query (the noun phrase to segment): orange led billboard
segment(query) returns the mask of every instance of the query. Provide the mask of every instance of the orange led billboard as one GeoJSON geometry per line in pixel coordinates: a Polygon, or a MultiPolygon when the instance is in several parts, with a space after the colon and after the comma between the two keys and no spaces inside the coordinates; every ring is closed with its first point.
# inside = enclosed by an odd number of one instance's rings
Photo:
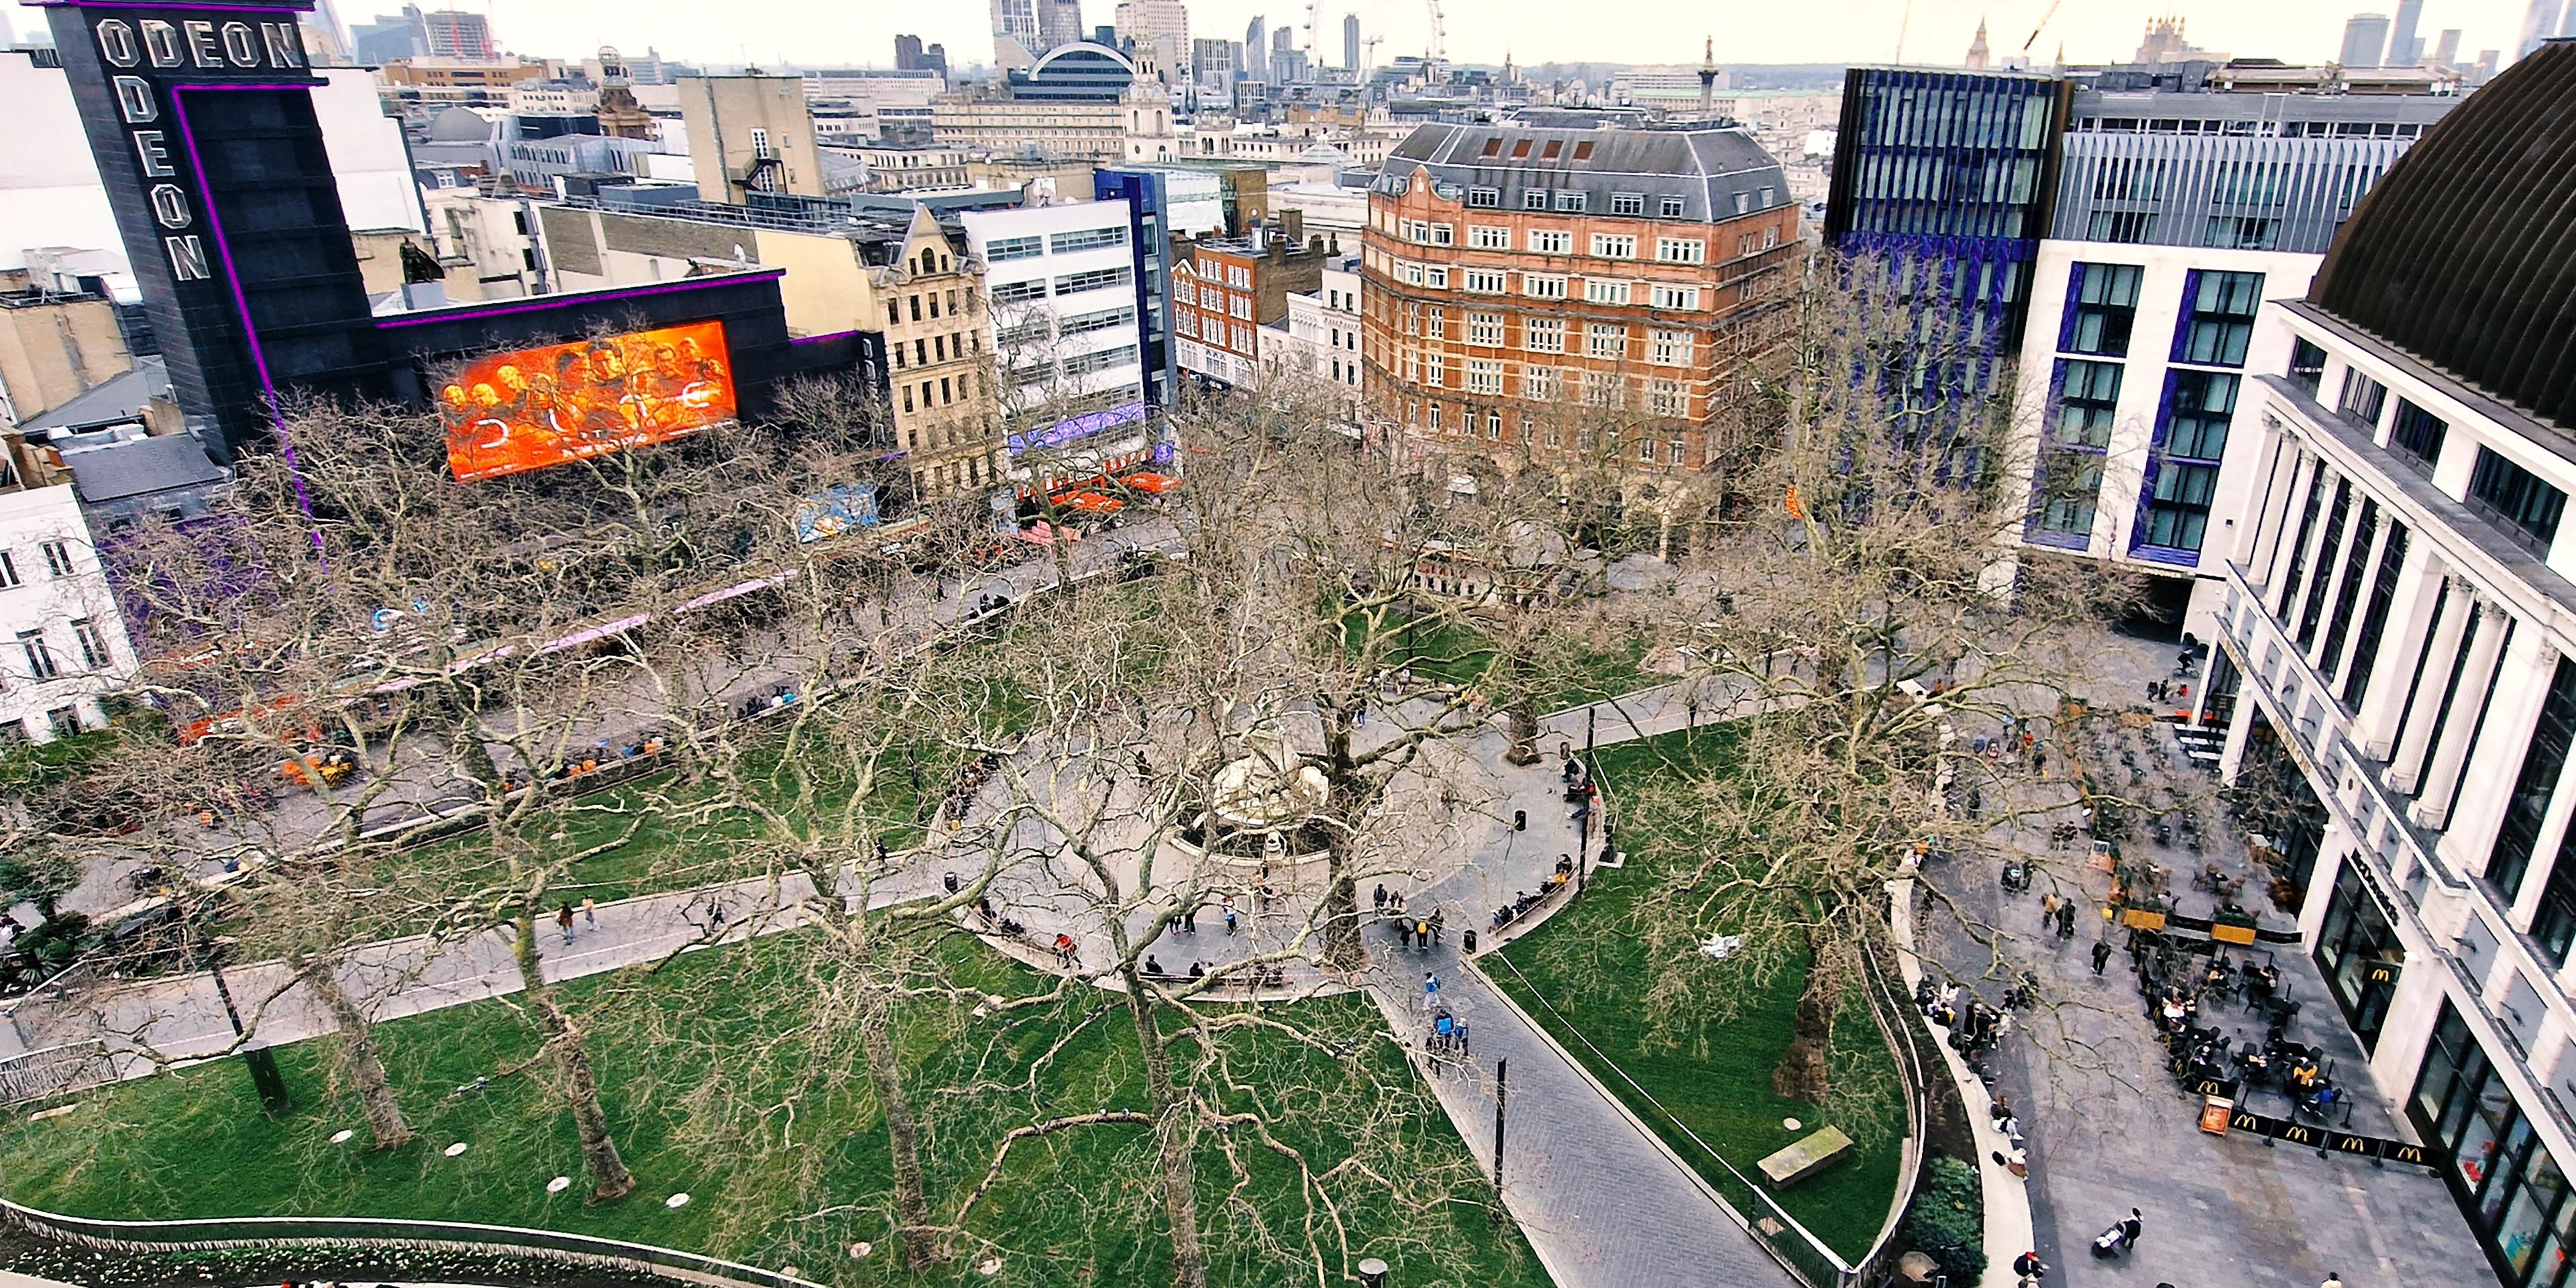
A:
{"type": "Polygon", "coordinates": [[[679,438],[736,417],[737,401],[722,322],[708,321],[494,354],[474,360],[448,380],[438,395],[452,473],[461,483],[545,468],[579,459],[679,438]]]}

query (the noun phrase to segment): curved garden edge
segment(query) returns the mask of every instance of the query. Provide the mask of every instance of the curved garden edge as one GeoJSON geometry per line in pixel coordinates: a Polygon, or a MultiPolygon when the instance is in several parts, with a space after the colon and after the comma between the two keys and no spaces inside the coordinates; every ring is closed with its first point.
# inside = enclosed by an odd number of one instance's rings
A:
{"type": "MultiPolygon", "coordinates": [[[[1985,1113],[1966,1113],[1979,1157],[1969,1160],[1979,1173],[1984,1219],[1984,1246],[1989,1267],[2009,1266],[2015,1257],[2034,1246],[2033,1219],[2026,1183],[2000,1168],[1986,1166],[1985,1160],[2011,1146],[1985,1113]]],[[[1910,992],[1924,976],[1922,961],[1917,954],[1912,916],[1916,882],[1910,877],[1889,882],[1889,928],[1906,988],[1910,992]]],[[[1934,1035],[1936,1047],[1961,1097],[1972,1107],[1990,1094],[1957,1053],[1934,1035]]]]}
{"type": "MultiPolygon", "coordinates": [[[[50,1213],[0,1199],[0,1223],[45,1240],[76,1247],[134,1255],[251,1250],[278,1253],[415,1253],[592,1271],[626,1282],[674,1281],[714,1288],[823,1288],[817,1283],[789,1274],[681,1251],[590,1236],[491,1225],[402,1219],[305,1217],[218,1218],[164,1221],[103,1220],[50,1213]]],[[[558,1282],[564,1277],[529,1274],[505,1277],[532,1282],[558,1282]]]]}
{"type": "MultiPolygon", "coordinates": [[[[1798,1282],[1824,1288],[1776,1244],[1782,1239],[1797,1238],[1834,1265],[1836,1283],[1844,1285],[1866,1282],[1872,1266],[1884,1259],[1901,1229],[1919,1188],[1922,1124],[1914,1123],[1907,1164],[1900,1169],[1898,1188],[1875,1243],[1857,1263],[1845,1263],[1781,1209],[1751,1217],[1727,1198],[1656,1130],[1528,1012],[1483,969],[1477,956],[1460,958],[1461,968],[1476,972],[1498,1002],[1505,1007],[1616,1112],[1628,1121],[1657,1151],[1665,1155],[1709,1201],[1755,1237],[1755,1242],[1798,1282]]],[[[1873,1006],[1873,1020],[1891,1046],[1902,1039],[1886,1028],[1885,1017],[1873,1006]]],[[[1907,1088],[1909,1105],[1919,1101],[1921,1088],[1907,1088]]],[[[1906,1075],[1906,1062],[1897,1061],[1900,1079],[1906,1075]]],[[[1746,1183],[1758,1196],[1762,1191],[1748,1179],[1746,1183]]]]}

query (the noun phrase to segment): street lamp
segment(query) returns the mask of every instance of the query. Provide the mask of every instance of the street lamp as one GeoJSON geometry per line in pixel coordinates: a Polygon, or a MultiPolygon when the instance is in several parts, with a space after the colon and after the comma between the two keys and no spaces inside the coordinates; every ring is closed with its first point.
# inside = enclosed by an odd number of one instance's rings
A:
{"type": "MultiPolygon", "coordinates": [[[[239,1049],[265,1113],[272,1118],[283,1117],[293,1110],[293,1101],[288,1094],[273,1051],[264,1042],[243,1042],[239,1049]]],[[[200,937],[190,913],[189,938],[199,960],[205,965],[228,1023],[237,1040],[249,1037],[228,984],[219,967],[222,950],[234,942],[230,937],[200,937]]]]}

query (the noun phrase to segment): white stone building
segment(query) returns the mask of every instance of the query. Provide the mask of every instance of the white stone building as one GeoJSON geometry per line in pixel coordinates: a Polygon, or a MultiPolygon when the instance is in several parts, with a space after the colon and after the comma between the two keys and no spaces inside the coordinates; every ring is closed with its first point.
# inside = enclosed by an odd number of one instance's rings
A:
{"type": "Polygon", "coordinates": [[[1335,389],[1346,421],[1355,433],[1360,422],[1363,392],[1360,344],[1360,273],[1356,254],[1328,262],[1323,268],[1321,289],[1313,293],[1291,292],[1286,295],[1288,313],[1284,326],[1262,326],[1258,332],[1264,383],[1289,381],[1296,391],[1335,389]]]}
{"type": "Polygon", "coordinates": [[[2231,428],[2230,465],[2249,474],[2233,529],[2206,546],[2224,564],[2216,649],[2198,693],[2205,709],[2234,711],[2221,771],[2233,780],[2266,761],[2291,785],[2274,835],[2275,869],[2295,889],[2300,942],[2322,967],[2330,996],[2369,1055],[2366,1071],[2428,1150],[2505,1285],[2562,1288],[2576,1267],[2576,1210],[2561,1170],[2576,1158],[2576,756],[2576,533],[2561,524],[2576,478],[2576,370],[2571,370],[2566,248],[2576,240],[2576,127],[2552,106],[2576,91],[2576,42],[2553,42],[2480,91],[2409,152],[2338,236],[2306,299],[2264,304],[2231,428]]]}
{"type": "Polygon", "coordinates": [[[71,482],[0,492],[0,743],[40,742],[106,722],[100,699],[121,686],[135,669],[136,659],[71,482]]]}
{"type": "MultiPolygon", "coordinates": [[[[1052,486],[1055,475],[1128,468],[1144,462],[1151,452],[1143,360],[1151,315],[1161,307],[1152,272],[1139,273],[1133,208],[1123,201],[1083,201],[961,213],[970,253],[985,262],[1005,423],[1016,478],[1052,486]]],[[[1159,248],[1146,248],[1149,262],[1159,262],[1159,248]]]]}

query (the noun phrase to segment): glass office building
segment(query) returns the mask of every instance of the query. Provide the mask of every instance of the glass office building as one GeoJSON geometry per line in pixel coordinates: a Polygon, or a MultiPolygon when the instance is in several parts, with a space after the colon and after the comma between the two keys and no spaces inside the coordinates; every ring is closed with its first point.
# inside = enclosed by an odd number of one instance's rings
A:
{"type": "Polygon", "coordinates": [[[2066,81],[2044,75],[1853,67],[1847,74],[1824,237],[1826,244],[1847,254],[1932,262],[1931,295],[1962,311],[1962,325],[1991,351],[2017,343],[2028,297],[2029,271],[2054,203],[2059,147],[2070,92],[2066,81]]]}

